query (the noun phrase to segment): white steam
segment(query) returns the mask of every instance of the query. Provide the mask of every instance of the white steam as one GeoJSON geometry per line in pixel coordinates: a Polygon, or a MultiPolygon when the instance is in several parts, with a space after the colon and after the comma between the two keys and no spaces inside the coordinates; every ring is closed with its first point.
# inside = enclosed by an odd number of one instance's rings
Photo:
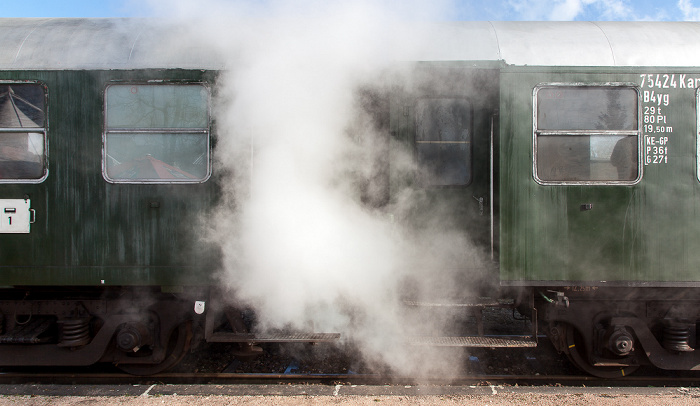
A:
{"type": "MultiPolygon", "coordinates": [[[[225,258],[221,281],[235,294],[235,301],[254,308],[261,328],[293,328],[325,332],[339,332],[359,346],[367,360],[414,373],[426,360],[437,361],[436,354],[423,354],[399,341],[411,332],[415,321],[405,313],[401,298],[409,292],[420,293],[427,300],[445,298],[446,289],[463,290],[469,287],[455,284],[460,274],[451,274],[457,267],[474,266],[479,260],[465,237],[440,216],[442,208],[434,206],[431,215],[417,222],[407,222],[412,208],[424,198],[420,191],[393,189],[390,202],[379,208],[363,203],[362,184],[377,172],[375,143],[388,140],[387,129],[379,130],[363,107],[357,91],[362,88],[377,89],[412,85],[408,74],[393,73],[389,84],[385,72],[396,68],[398,59],[429,43],[414,37],[412,27],[418,18],[436,18],[444,9],[410,2],[399,19],[393,11],[398,4],[370,2],[306,2],[298,3],[270,2],[262,6],[233,2],[169,3],[178,17],[193,24],[195,34],[225,55],[227,68],[218,81],[215,102],[218,139],[215,172],[231,174],[224,181],[226,195],[207,234],[220,243],[225,258]]],[[[409,171],[416,169],[411,157],[392,148],[392,166],[409,171]]]]}

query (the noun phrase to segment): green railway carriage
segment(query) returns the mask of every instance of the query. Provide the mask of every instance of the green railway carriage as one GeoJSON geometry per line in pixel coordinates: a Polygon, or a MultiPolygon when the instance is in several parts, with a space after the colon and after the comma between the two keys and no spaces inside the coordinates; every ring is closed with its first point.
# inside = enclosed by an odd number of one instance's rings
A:
{"type": "MultiPolygon", "coordinates": [[[[583,369],[599,376],[621,376],[648,362],[665,369],[695,369],[698,361],[693,351],[696,321],[698,268],[696,221],[698,178],[697,145],[698,65],[680,44],[694,37],[696,25],[586,24],[605,35],[598,51],[578,63],[567,62],[568,52],[560,63],[526,63],[539,66],[508,66],[501,71],[500,106],[500,273],[502,286],[531,286],[542,327],[558,348],[583,369]]],[[[596,34],[588,33],[589,47],[596,42],[596,34]]]]}
{"type": "MultiPolygon", "coordinates": [[[[376,92],[381,102],[372,114],[392,139],[382,161],[382,198],[371,203],[388,210],[402,189],[411,188],[424,197],[408,214],[449,206],[439,223],[469,241],[484,256],[455,255],[444,292],[449,300],[477,286],[488,301],[440,303],[457,308],[513,307],[533,321],[533,331],[518,337],[442,336],[437,332],[423,344],[480,347],[535,346],[539,328],[579,367],[598,376],[622,376],[647,363],[667,369],[700,369],[696,333],[700,312],[700,263],[698,222],[700,179],[699,149],[700,25],[692,23],[506,23],[470,22],[415,28],[438,40],[433,47],[401,56],[412,65],[413,84],[376,92]],[[407,150],[419,168],[406,176],[398,162],[407,150]]],[[[337,339],[338,333],[266,337],[250,334],[239,315],[216,295],[221,248],[197,236],[198,223],[214,209],[222,192],[215,162],[217,132],[212,115],[219,73],[232,67],[200,44],[172,41],[175,27],[138,20],[86,19],[0,19],[0,365],[85,365],[109,361],[132,373],[151,374],[174,365],[196,340],[238,343],[249,353],[260,342],[316,342],[337,339]]],[[[399,219],[420,231],[421,217],[399,219]]],[[[423,279],[440,278],[432,270],[423,279]]]]}
{"type": "MultiPolygon", "coordinates": [[[[698,186],[698,62],[692,51],[699,27],[695,24],[575,23],[469,23],[450,27],[470,56],[447,56],[446,60],[464,60],[459,66],[463,75],[445,94],[459,91],[459,83],[480,82],[478,70],[488,71],[492,86],[466,88],[461,96],[471,105],[472,179],[460,188],[431,188],[435,200],[445,200],[456,194],[472,213],[454,213],[475,240],[493,253],[502,295],[515,295],[517,309],[540,322],[539,327],[575,364],[587,372],[604,377],[616,377],[631,373],[640,365],[649,363],[665,369],[696,369],[699,361],[694,351],[697,314],[698,260],[695,214],[698,206],[694,197],[698,186]],[[474,217],[480,191],[490,189],[483,208],[474,217]]],[[[415,154],[421,158],[420,122],[415,120],[415,127],[404,139],[415,137],[415,154]]],[[[425,95],[416,94],[402,103],[418,110],[425,95]]],[[[476,341],[454,338],[453,345],[473,345],[476,341]]],[[[441,64],[432,62],[433,75],[440,76],[441,64]]],[[[509,341],[503,346],[528,344],[509,341]]]]}
{"type": "Polygon", "coordinates": [[[697,182],[697,87],[688,85],[698,73],[697,68],[620,67],[510,67],[501,72],[501,111],[511,112],[501,116],[501,166],[507,162],[512,170],[500,174],[500,269],[502,285],[533,287],[543,331],[578,365],[590,373],[606,377],[629,374],[637,365],[648,362],[666,369],[692,369],[697,363],[690,344],[695,331],[697,270],[695,219],[697,182]],[[648,356],[639,354],[642,347],[648,356]]]}
{"type": "Polygon", "coordinates": [[[172,353],[183,353],[190,341],[192,317],[183,317],[183,302],[170,298],[185,289],[193,299],[204,299],[217,265],[216,249],[193,238],[201,214],[209,211],[217,197],[216,183],[212,177],[212,136],[211,99],[219,62],[212,60],[206,64],[188,52],[166,55],[168,27],[151,28],[142,21],[98,19],[3,19],[0,23],[2,56],[0,82],[2,109],[0,151],[0,208],[3,226],[0,230],[0,285],[4,286],[0,303],[2,331],[0,363],[7,365],[86,365],[101,360],[124,364],[124,369],[136,373],[151,373],[173,364],[172,353]]]}

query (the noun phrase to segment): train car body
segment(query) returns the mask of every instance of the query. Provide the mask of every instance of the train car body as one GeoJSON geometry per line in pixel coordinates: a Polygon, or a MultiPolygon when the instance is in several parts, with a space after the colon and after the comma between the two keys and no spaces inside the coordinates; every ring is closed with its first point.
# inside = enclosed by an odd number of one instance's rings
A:
{"type": "Polygon", "coordinates": [[[583,68],[511,68],[502,74],[502,110],[511,113],[502,120],[501,164],[507,163],[512,170],[501,174],[501,283],[513,286],[534,286],[540,300],[552,300],[565,310],[543,305],[541,317],[551,323],[545,330],[562,342],[559,349],[588,347],[579,351],[590,360],[575,362],[591,373],[624,375],[639,361],[619,360],[634,356],[633,348],[656,348],[655,335],[672,356],[657,348],[649,357],[656,366],[671,369],[694,365],[690,343],[694,335],[696,315],[693,289],[696,281],[694,222],[696,155],[696,87],[688,87],[698,72],[693,67],[684,69],[639,67],[583,68]],[[575,326],[576,334],[567,326],[575,326]]]}
{"type": "MultiPolygon", "coordinates": [[[[188,62],[141,53],[151,37],[140,37],[142,24],[118,20],[90,20],[10,19],[2,21],[3,47],[1,82],[3,112],[1,176],[3,227],[0,237],[3,296],[0,305],[3,315],[3,363],[7,365],[86,365],[100,360],[114,344],[113,333],[122,330],[122,354],[134,359],[137,366],[162,363],[172,330],[183,324],[182,309],[167,297],[182,291],[182,286],[199,287],[213,284],[211,274],[200,270],[216,268],[216,255],[192,237],[199,215],[210,208],[217,193],[211,178],[211,88],[215,73],[210,69],[186,69],[188,62]],[[143,311],[158,301],[161,311],[143,311]],[[152,348],[134,357],[137,349],[146,345],[152,348]],[[148,295],[154,286],[159,287],[156,296],[148,295]]],[[[180,343],[190,340],[182,329],[180,343]]],[[[136,373],[153,371],[141,368],[136,373]]]]}
{"type": "Polygon", "coordinates": [[[697,315],[693,290],[697,282],[694,225],[697,161],[697,61],[672,52],[670,43],[679,44],[692,38],[697,27],[691,24],[643,26],[595,24],[605,35],[596,58],[583,46],[585,63],[532,67],[510,66],[501,73],[501,113],[501,134],[500,165],[510,170],[500,172],[500,268],[502,284],[534,286],[536,299],[553,305],[537,305],[546,334],[581,368],[599,376],[620,376],[647,362],[666,369],[694,369],[697,361],[693,350],[697,315]]]}
{"type": "MultiPolygon", "coordinates": [[[[391,169],[395,155],[388,151],[387,200],[407,184],[426,196],[416,211],[431,210],[436,202],[452,202],[446,220],[485,254],[486,262],[461,258],[462,283],[483,285],[494,298],[514,298],[512,306],[533,320],[571,360],[586,371],[601,376],[621,376],[648,362],[664,369],[700,369],[700,358],[695,355],[700,281],[695,214],[700,209],[698,149],[700,66],[699,24],[686,23],[489,23],[483,22],[427,27],[425,32],[445,40],[425,53],[405,55],[418,78],[416,87],[385,95],[387,108],[379,112],[400,148],[415,156],[422,170],[411,180],[391,169]]],[[[174,364],[190,345],[194,330],[204,329],[200,337],[212,342],[325,341],[336,336],[319,334],[293,338],[264,338],[242,333],[241,320],[220,308],[228,319],[228,332],[216,332],[215,272],[220,268],[218,248],[196,234],[198,223],[213,210],[222,192],[213,163],[217,135],[211,113],[218,72],[231,67],[191,46],[166,47],[167,30],[144,30],[144,21],[60,19],[2,19],[0,25],[0,328],[0,365],[87,365],[101,361],[113,362],[132,373],[155,373],[174,364]]],[[[528,340],[448,340],[449,345],[484,346],[534,345],[537,329],[528,340]]]]}

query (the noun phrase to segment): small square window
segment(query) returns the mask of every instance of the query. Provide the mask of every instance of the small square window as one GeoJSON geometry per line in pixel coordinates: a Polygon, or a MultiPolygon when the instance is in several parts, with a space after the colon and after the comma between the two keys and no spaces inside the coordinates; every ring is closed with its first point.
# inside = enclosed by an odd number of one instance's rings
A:
{"type": "Polygon", "coordinates": [[[640,176],[639,143],[639,99],[637,90],[633,86],[617,85],[594,86],[553,85],[536,88],[535,99],[535,178],[542,183],[635,183],[640,176]]]}
{"type": "Polygon", "coordinates": [[[210,146],[209,90],[201,84],[163,84],[153,85],[136,84],[132,85],[112,85],[107,87],[105,94],[104,177],[111,182],[136,183],[195,183],[205,181],[211,173],[209,156],[210,146]]]}
{"type": "Polygon", "coordinates": [[[422,99],[417,102],[416,111],[416,148],[418,160],[422,170],[422,183],[429,186],[469,185],[472,177],[471,148],[471,134],[472,120],[470,103],[466,99],[443,98],[422,99]]]}

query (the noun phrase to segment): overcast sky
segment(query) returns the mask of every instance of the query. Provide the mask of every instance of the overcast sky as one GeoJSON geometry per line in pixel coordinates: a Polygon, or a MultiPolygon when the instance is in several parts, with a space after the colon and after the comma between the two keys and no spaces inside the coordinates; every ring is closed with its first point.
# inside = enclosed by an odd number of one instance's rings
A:
{"type": "MultiPolygon", "coordinates": [[[[700,20],[700,0],[450,0],[450,5],[440,18],[458,20],[590,20],[599,21],[622,20],[686,21],[700,20]]],[[[155,0],[0,0],[0,17],[158,17],[167,2],[155,0]],[[161,4],[154,7],[147,4],[161,4]]],[[[240,2],[261,4],[280,0],[184,0],[194,3],[205,4],[209,2],[223,3],[230,2],[240,2]]],[[[399,7],[404,7],[412,2],[397,0],[375,0],[395,4],[399,7]]],[[[424,0],[413,0],[420,2],[424,0]]]]}

